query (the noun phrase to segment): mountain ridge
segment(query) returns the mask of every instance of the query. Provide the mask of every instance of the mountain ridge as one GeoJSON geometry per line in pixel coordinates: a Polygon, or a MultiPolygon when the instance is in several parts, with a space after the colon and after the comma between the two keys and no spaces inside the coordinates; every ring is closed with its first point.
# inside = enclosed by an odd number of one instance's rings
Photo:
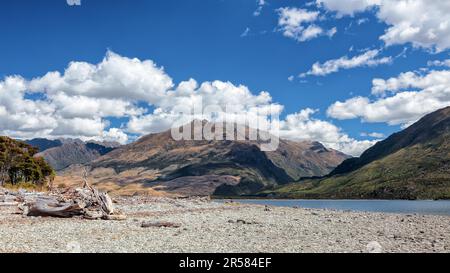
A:
{"type": "Polygon", "coordinates": [[[101,142],[92,142],[90,141],[86,142],[76,139],[69,139],[50,141],[52,140],[47,141],[44,139],[38,139],[38,142],[34,141],[26,141],[26,143],[38,143],[37,148],[41,149],[44,147],[50,147],[50,148],[43,150],[36,154],[36,156],[44,158],[56,171],[60,171],[74,164],[85,164],[92,161],[105,154],[115,149],[116,148],[111,147],[112,143],[107,143],[108,146],[101,145],[101,142]],[[47,143],[56,144],[60,143],[61,144],[53,147],[47,143]]]}
{"type": "Polygon", "coordinates": [[[278,151],[266,152],[260,150],[261,140],[253,141],[246,139],[241,141],[217,140],[184,140],[176,141],[172,138],[170,130],[160,133],[144,136],[135,142],[118,148],[86,165],[91,171],[94,183],[100,184],[113,183],[123,185],[137,183],[163,191],[169,189],[174,192],[179,192],[176,188],[183,188],[182,194],[191,195],[233,195],[250,194],[269,186],[289,183],[301,178],[327,174],[349,156],[340,152],[325,148],[321,143],[308,141],[302,142],[294,142],[281,139],[278,151]],[[203,185],[201,193],[195,189],[197,183],[205,185],[206,181],[205,177],[213,177],[209,187],[203,185]],[[183,181],[187,179],[192,183],[190,187],[183,181]]]}
{"type": "Polygon", "coordinates": [[[446,107],[424,117],[406,129],[394,134],[385,140],[380,142],[366,151],[360,158],[349,159],[345,161],[327,176],[315,179],[306,180],[280,187],[274,190],[260,193],[261,196],[269,196],[281,198],[315,198],[320,199],[324,198],[351,199],[450,199],[450,107],[446,107]]]}
{"type": "Polygon", "coordinates": [[[356,170],[358,168],[383,157],[396,152],[401,149],[421,142],[428,139],[433,138],[442,133],[445,126],[449,126],[450,120],[448,118],[450,115],[450,106],[433,113],[435,115],[427,115],[403,131],[395,133],[383,141],[377,143],[366,151],[358,158],[352,158],[345,161],[329,174],[329,176],[337,174],[341,174],[356,170]],[[439,123],[444,122],[443,125],[439,123]]]}

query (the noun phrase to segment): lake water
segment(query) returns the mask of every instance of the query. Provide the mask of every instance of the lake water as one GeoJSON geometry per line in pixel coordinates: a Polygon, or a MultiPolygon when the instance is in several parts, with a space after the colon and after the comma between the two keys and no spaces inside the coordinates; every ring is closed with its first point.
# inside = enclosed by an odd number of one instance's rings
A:
{"type": "Polygon", "coordinates": [[[371,212],[396,213],[413,214],[450,215],[450,201],[417,201],[395,200],[271,200],[259,199],[257,200],[233,200],[233,201],[242,203],[274,206],[310,208],[313,209],[328,209],[371,212]]]}

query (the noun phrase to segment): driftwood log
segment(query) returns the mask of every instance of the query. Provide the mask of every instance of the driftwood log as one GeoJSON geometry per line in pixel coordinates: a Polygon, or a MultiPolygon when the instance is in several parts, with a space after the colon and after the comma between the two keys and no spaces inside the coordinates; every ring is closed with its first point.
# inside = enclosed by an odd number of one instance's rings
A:
{"type": "Polygon", "coordinates": [[[0,207],[10,207],[17,206],[20,204],[17,202],[1,202],[0,205],[0,207]]]}
{"type": "Polygon", "coordinates": [[[48,203],[38,199],[35,203],[31,203],[24,207],[24,215],[29,216],[55,217],[66,218],[83,215],[83,210],[78,204],[66,203],[48,203]]]}
{"type": "Polygon", "coordinates": [[[146,228],[155,227],[159,228],[163,227],[170,228],[177,228],[181,227],[181,225],[176,223],[161,221],[160,223],[159,221],[155,222],[149,221],[151,222],[142,222],[141,225],[142,228],[146,228]]]}
{"type": "Polygon", "coordinates": [[[53,217],[68,218],[77,216],[81,216],[87,219],[123,220],[126,218],[115,211],[112,200],[107,193],[100,192],[96,189],[85,184],[83,188],[72,189],[62,194],[58,194],[46,196],[39,196],[33,200],[29,200],[24,202],[21,207],[24,215],[30,216],[53,217]]]}
{"type": "Polygon", "coordinates": [[[62,191],[54,190],[49,193],[44,193],[30,192],[23,190],[15,191],[11,191],[0,187],[0,207],[17,206],[22,213],[27,216],[44,217],[57,217],[61,218],[80,217],[93,220],[97,219],[112,220],[125,220],[127,217],[114,208],[113,201],[107,193],[101,192],[89,185],[87,177],[86,169],[83,175],[84,182],[82,188],[68,189],[62,191]]]}
{"type": "Polygon", "coordinates": [[[107,193],[101,192],[90,186],[86,180],[82,188],[70,189],[60,192],[41,193],[29,192],[22,190],[15,192],[0,188],[0,206],[17,206],[25,216],[44,217],[56,217],[60,218],[81,217],[93,220],[97,219],[112,220],[124,220],[127,218],[114,208],[113,201],[107,193]]]}
{"type": "Polygon", "coordinates": [[[16,199],[17,199],[16,196],[12,195],[8,192],[5,190],[0,188],[0,207],[3,207],[16,206],[19,204],[16,199]]]}

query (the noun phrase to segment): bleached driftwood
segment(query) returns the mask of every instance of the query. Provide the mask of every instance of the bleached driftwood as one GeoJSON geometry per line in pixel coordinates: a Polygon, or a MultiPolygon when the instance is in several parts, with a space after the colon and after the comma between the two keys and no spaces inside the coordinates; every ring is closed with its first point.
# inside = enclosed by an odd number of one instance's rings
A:
{"type": "Polygon", "coordinates": [[[0,207],[9,207],[16,206],[20,203],[16,202],[2,202],[1,204],[0,202],[0,207]]]}
{"type": "Polygon", "coordinates": [[[0,189],[0,207],[7,207],[16,206],[19,204],[18,199],[15,195],[5,189],[1,188],[0,189]]]}
{"type": "Polygon", "coordinates": [[[112,200],[107,193],[101,192],[85,183],[83,188],[73,189],[61,194],[46,196],[42,196],[32,199],[29,198],[20,207],[25,215],[30,216],[54,217],[67,218],[81,216],[87,219],[96,220],[94,219],[115,220],[124,220],[125,216],[115,211],[112,200]]]}
{"type": "Polygon", "coordinates": [[[69,218],[71,217],[83,215],[83,210],[78,204],[70,203],[49,203],[41,199],[40,199],[33,203],[27,205],[29,206],[25,206],[24,214],[28,216],[56,217],[65,218],[69,218]]]}
{"type": "Polygon", "coordinates": [[[88,171],[85,169],[82,175],[83,179],[83,184],[82,188],[70,189],[63,191],[54,191],[47,193],[28,192],[24,190],[20,190],[15,192],[0,188],[0,206],[16,206],[27,216],[55,217],[66,218],[80,216],[87,219],[122,220],[127,218],[114,208],[113,201],[107,193],[101,192],[89,185],[87,177],[88,171]]]}

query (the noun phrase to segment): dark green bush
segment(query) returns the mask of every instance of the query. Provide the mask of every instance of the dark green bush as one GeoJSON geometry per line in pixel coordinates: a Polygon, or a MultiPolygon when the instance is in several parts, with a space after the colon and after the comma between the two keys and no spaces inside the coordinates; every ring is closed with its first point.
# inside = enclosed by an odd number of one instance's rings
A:
{"type": "Polygon", "coordinates": [[[22,183],[31,183],[37,185],[43,185],[54,178],[54,170],[47,164],[43,158],[39,157],[35,157],[38,151],[37,149],[25,143],[4,136],[0,136],[0,185],[8,184],[15,185],[22,183]]]}

